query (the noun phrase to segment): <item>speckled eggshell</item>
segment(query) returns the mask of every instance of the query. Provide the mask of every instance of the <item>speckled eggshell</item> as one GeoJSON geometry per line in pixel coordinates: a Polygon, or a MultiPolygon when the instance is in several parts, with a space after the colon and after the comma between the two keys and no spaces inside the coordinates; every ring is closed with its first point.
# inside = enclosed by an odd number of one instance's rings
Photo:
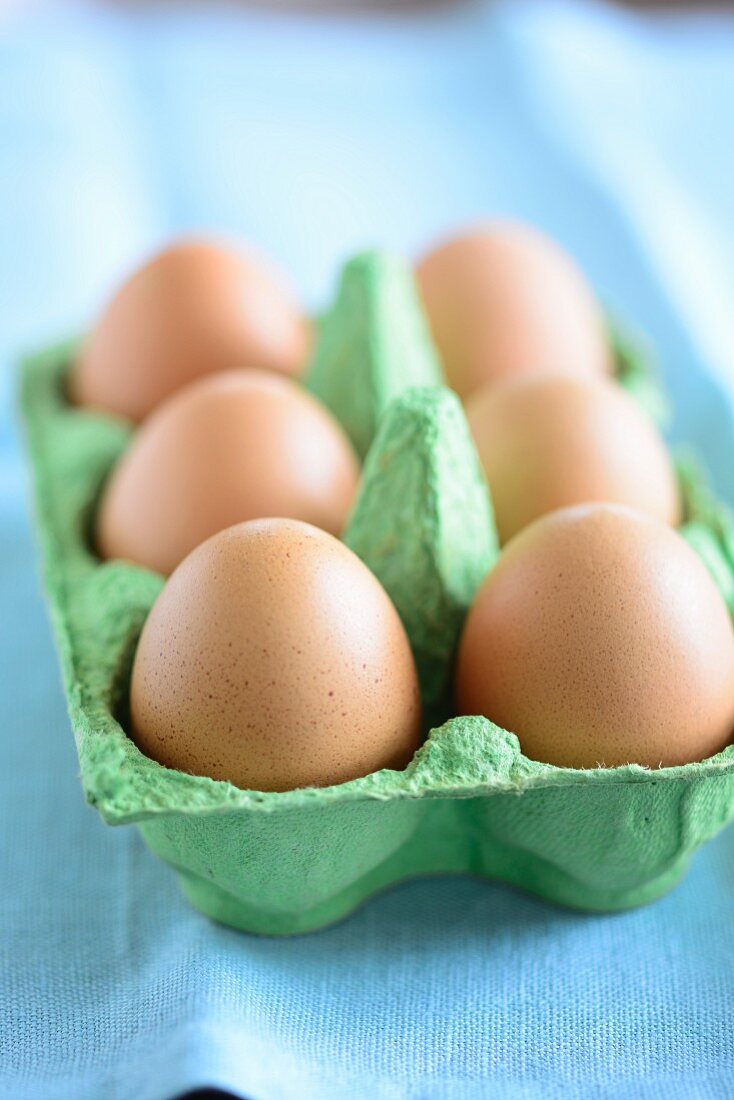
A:
{"type": "Polygon", "coordinates": [[[576,379],[552,376],[511,380],[477,391],[466,404],[467,417],[492,494],[500,540],[503,544],[529,523],[555,509],[579,503],[606,502],[628,505],[673,526],[680,520],[679,493],[673,465],[663,441],[652,421],[620,386],[604,379],[576,379]]]}
{"type": "Polygon", "coordinates": [[[306,524],[279,518],[241,524],[220,533],[196,549],[171,576],[145,622],[134,662],[131,687],[131,714],[134,740],[144,753],[168,767],[230,781],[240,788],[271,791],[336,784],[385,768],[402,769],[419,745],[421,711],[417,675],[409,643],[396,610],[376,578],[348,548],[329,535],[306,524]]]}
{"type": "Polygon", "coordinates": [[[303,520],[334,534],[340,534],[357,488],[359,465],[348,438],[331,414],[294,382],[265,372],[227,372],[193,383],[161,405],[140,428],[112,474],[103,493],[97,521],[98,547],[103,557],[126,559],[168,575],[191,550],[217,531],[249,519],[278,515],[303,520]]]}
{"type": "Polygon", "coordinates": [[[508,377],[557,373],[580,377],[602,376],[611,372],[612,362],[601,311],[587,280],[571,257],[558,244],[528,225],[509,222],[498,222],[476,227],[438,246],[421,260],[416,271],[419,287],[449,385],[464,399],[481,386],[508,377]]]}
{"type": "Polygon", "coordinates": [[[654,768],[702,760],[724,749],[734,734],[734,634],[726,606],[704,564],[677,532],[629,509],[611,505],[586,505],[559,511],[536,522],[510,542],[480,590],[466,623],[457,661],[456,694],[459,713],[483,715],[517,735],[526,757],[563,767],[588,768],[636,763],[654,768]]]}
{"type": "Polygon", "coordinates": [[[105,309],[82,350],[70,380],[71,397],[78,403],[139,421],[169,395],[190,381],[212,372],[238,368],[263,368],[290,375],[300,372],[307,354],[308,330],[293,293],[284,277],[261,255],[205,240],[178,242],[149,261],[125,282],[105,309]]]}

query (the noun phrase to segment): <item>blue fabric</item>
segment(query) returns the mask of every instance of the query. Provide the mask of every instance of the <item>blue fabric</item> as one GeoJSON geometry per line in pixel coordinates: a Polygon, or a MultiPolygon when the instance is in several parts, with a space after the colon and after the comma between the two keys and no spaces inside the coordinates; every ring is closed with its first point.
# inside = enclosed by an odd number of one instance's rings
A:
{"type": "Polygon", "coordinates": [[[660,348],[677,407],[676,438],[692,438],[707,457],[721,491],[734,501],[734,404],[721,387],[734,391],[734,22],[723,16],[637,17],[595,5],[506,3],[495,7],[460,4],[392,14],[271,14],[236,8],[57,8],[8,16],[0,26],[0,354],[3,360],[0,453],[0,686],[4,703],[0,751],[0,1096],[47,1099],[161,1100],[189,1087],[215,1083],[256,1100],[449,1100],[574,1097],[729,1097],[734,1089],[734,832],[728,831],[699,854],[685,883],[649,909],[613,917],[574,915],[494,884],[446,879],[406,884],[373,901],[343,925],[310,937],[270,942],[214,926],[186,906],[170,873],[148,853],[134,829],[109,830],[84,806],[26,519],[21,464],[11,422],[10,364],[19,349],[83,327],[124,268],[175,230],[212,228],[249,237],[281,257],[312,304],[325,300],[340,257],[372,241],[412,252],[443,230],[489,211],[534,219],[573,249],[609,302],[648,329],[660,348]]]}

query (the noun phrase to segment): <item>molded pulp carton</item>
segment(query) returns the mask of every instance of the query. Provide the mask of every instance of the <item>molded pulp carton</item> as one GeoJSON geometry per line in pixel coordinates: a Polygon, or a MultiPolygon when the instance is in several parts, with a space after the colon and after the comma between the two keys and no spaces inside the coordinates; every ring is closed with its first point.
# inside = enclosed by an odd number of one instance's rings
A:
{"type": "MultiPolygon", "coordinates": [[[[403,618],[415,653],[430,733],[405,772],[384,771],[331,788],[263,794],[167,769],[144,757],[125,733],[129,673],[139,631],[164,581],[156,574],[120,561],[102,563],[92,550],[93,511],[105,478],[132,435],[130,423],[70,406],[63,387],[74,344],[34,356],[23,367],[22,400],[35,483],[37,516],[47,590],[86,798],[109,824],[137,823],[148,845],[178,872],[183,889],[195,906],[217,920],[251,931],[283,934],[315,929],[342,917],[376,891],[411,875],[434,872],[465,872],[503,879],[560,903],[590,910],[614,910],[645,903],[669,889],[684,873],[692,852],[734,816],[734,746],[705,762],[652,771],[634,765],[577,772],[525,759],[515,736],[481,717],[451,717],[451,664],[464,616],[497,551],[491,504],[459,401],[444,386],[409,270],[392,258],[370,253],[346,265],[335,305],[320,323],[318,346],[305,383],[340,419],[365,462],[363,484],[344,538],[381,579],[403,618]]],[[[707,563],[729,604],[734,609],[734,537],[727,513],[712,500],[692,466],[679,471],[687,511],[683,532],[707,563]]],[[[619,380],[654,417],[665,415],[660,391],[629,337],[615,333],[619,380]]]]}

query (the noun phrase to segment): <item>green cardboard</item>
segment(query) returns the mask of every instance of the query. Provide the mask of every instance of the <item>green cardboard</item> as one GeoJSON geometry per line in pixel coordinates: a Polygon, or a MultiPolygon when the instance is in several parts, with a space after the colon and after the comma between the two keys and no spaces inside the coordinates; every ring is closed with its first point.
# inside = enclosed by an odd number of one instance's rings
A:
{"type": "Polygon", "coordinates": [[[334,306],[320,322],[315,355],[304,380],[307,388],[327,406],[341,422],[360,457],[364,458],[375,434],[380,417],[394,398],[405,388],[441,383],[442,373],[429,333],[410,268],[399,258],[379,252],[367,252],[352,259],[344,268],[334,306]]]}
{"type": "Polygon", "coordinates": [[[664,428],[670,424],[671,412],[667,398],[661,383],[659,365],[653,348],[643,334],[614,317],[608,317],[607,322],[610,341],[614,355],[616,379],[648,414],[659,427],[664,428]]]}
{"type": "Polygon", "coordinates": [[[438,722],[450,716],[452,660],[465,616],[480,585],[498,555],[498,543],[488,489],[458,396],[442,386],[407,390],[388,407],[364,465],[362,488],[345,534],[345,541],[373,571],[391,597],[412,641],[424,702],[431,719],[438,722]]]}
{"type": "MultiPolygon", "coordinates": [[[[238,928],[268,934],[304,932],[340,919],[375,892],[416,873],[465,872],[499,878],[566,905],[592,910],[616,910],[647,902],[669,889],[683,874],[693,851],[734,816],[734,746],[702,763],[652,771],[635,765],[584,771],[557,768],[524,758],[516,737],[480,717],[456,717],[435,728],[404,772],[386,770],[331,788],[269,793],[240,790],[227,783],[169,770],[143,756],[125,732],[129,673],[139,630],[164,581],[158,575],[122,562],[99,562],[90,535],[99,488],[132,434],[130,424],[70,406],[63,385],[73,344],[35,356],[22,369],[22,401],[36,490],[36,511],[46,585],[86,798],[109,824],[137,823],[149,847],[176,870],[185,893],[203,913],[238,928]]],[[[392,592],[415,650],[428,712],[445,707],[453,651],[466,607],[496,551],[490,503],[458,404],[442,387],[408,391],[415,374],[410,366],[392,385],[398,397],[380,427],[346,537],[392,592]]],[[[687,520],[722,552],[717,568],[732,579],[730,527],[690,469],[681,475],[687,520]]],[[[363,439],[376,412],[365,396],[374,378],[370,371],[353,377],[356,394],[344,396],[354,425],[364,396],[363,439]]],[[[397,304],[371,316],[378,328],[388,316],[402,332],[397,304]]],[[[392,372],[422,356],[407,356],[390,358],[392,372]]],[[[415,304],[398,288],[398,300],[409,311],[415,304]]],[[[356,332],[355,362],[364,345],[356,332]]]]}

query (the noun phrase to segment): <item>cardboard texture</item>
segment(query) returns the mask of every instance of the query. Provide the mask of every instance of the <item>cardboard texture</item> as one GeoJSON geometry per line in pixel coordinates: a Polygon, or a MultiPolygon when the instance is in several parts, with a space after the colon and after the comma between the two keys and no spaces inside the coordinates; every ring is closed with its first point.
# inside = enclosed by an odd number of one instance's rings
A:
{"type": "MultiPolygon", "coordinates": [[[[336,304],[322,325],[320,344],[306,382],[336,413],[366,457],[363,484],[344,539],[379,576],[403,618],[415,652],[431,733],[405,772],[384,771],[331,788],[265,793],[239,790],[230,784],[169,770],[144,757],[125,733],[127,691],[132,658],[142,624],[163,583],[162,577],[123,562],[99,562],[92,545],[93,511],[104,479],[131,436],[131,424],[70,406],[63,385],[74,345],[69,343],[28,359],[22,371],[22,401],[35,484],[36,508],[46,586],[86,797],[108,824],[137,823],[149,847],[176,870],[189,900],[210,917],[242,929],[269,934],[302,933],[338,920],[378,890],[411,875],[460,871],[502,879],[562,904],[592,910],[617,910],[647,902],[668,890],[683,874],[693,851],[734,817],[734,746],[705,762],[653,771],[634,765],[591,772],[557,768],[523,758],[516,737],[478,716],[449,718],[451,662],[466,611],[497,550],[490,500],[459,401],[438,383],[438,368],[409,270],[397,261],[371,253],[348,264],[336,304]]],[[[712,499],[690,461],[680,472],[686,507],[684,533],[708,565],[732,609],[734,605],[734,532],[727,512],[712,499]]],[[[658,414],[665,405],[639,354],[620,359],[619,381],[658,414]]]]}

